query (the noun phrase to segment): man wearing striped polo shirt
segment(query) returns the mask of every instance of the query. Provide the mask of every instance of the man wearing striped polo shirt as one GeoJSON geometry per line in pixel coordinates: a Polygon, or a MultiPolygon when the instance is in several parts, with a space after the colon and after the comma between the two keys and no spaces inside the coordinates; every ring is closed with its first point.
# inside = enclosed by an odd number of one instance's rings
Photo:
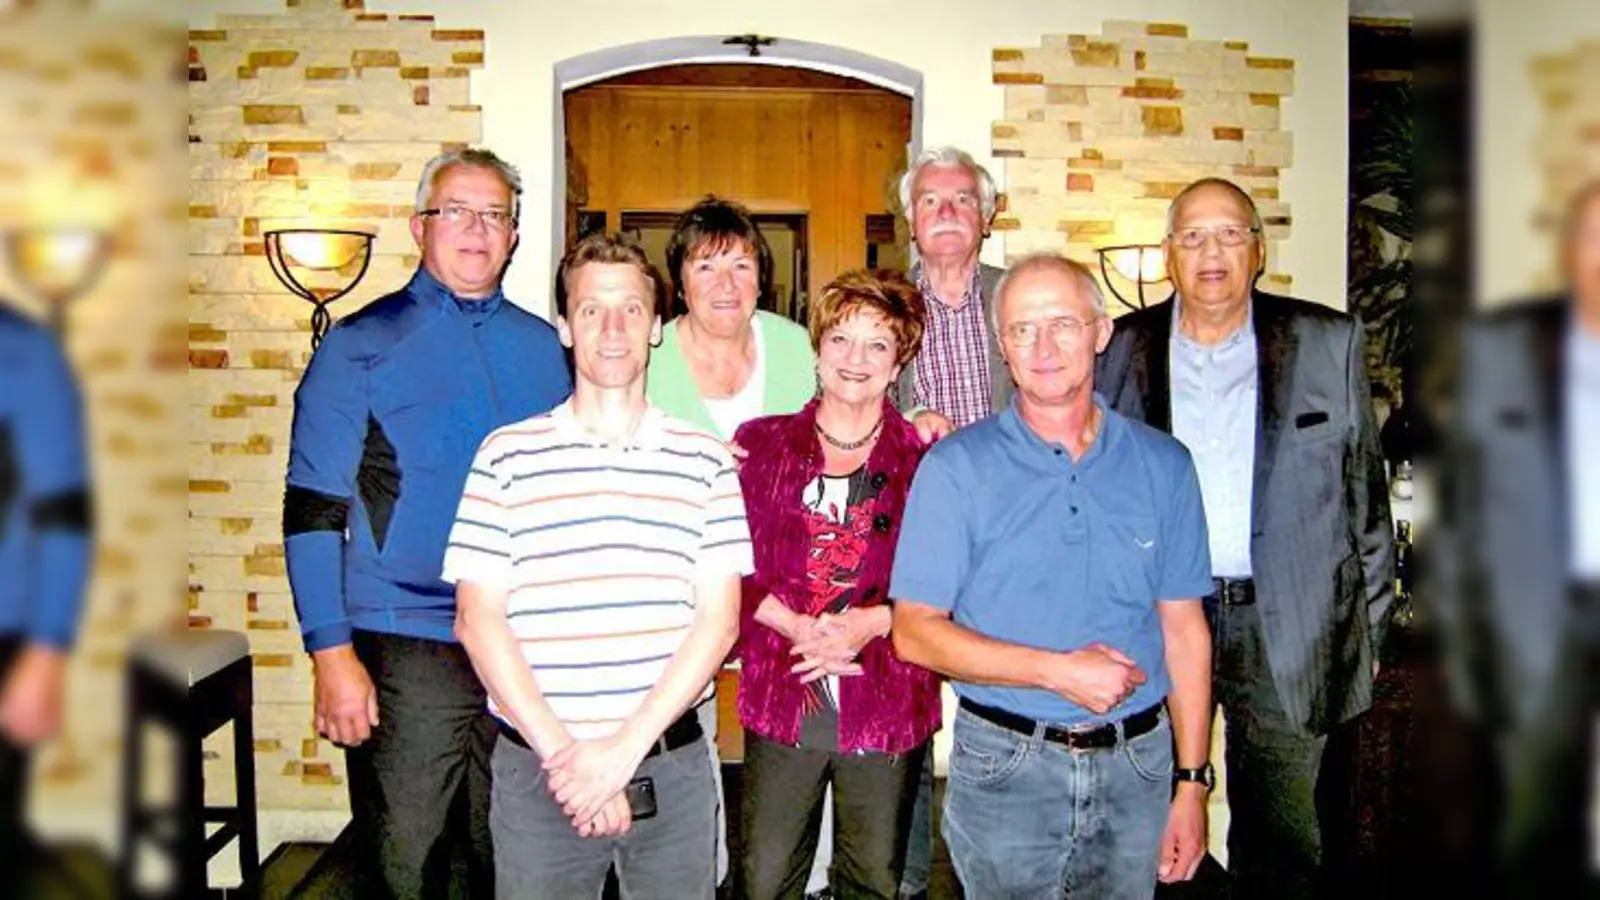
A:
{"type": "Polygon", "coordinates": [[[457,584],[457,632],[485,686],[503,732],[494,752],[490,823],[496,845],[496,887],[503,897],[596,897],[612,865],[629,897],[711,898],[715,890],[714,832],[717,797],[704,736],[691,707],[709,696],[711,680],[736,639],[740,577],[753,570],[749,535],[733,459],[720,441],[651,407],[643,394],[649,349],[660,337],[660,279],[640,249],[614,236],[595,235],[578,243],[561,263],[557,287],[559,333],[574,358],[575,393],[553,412],[499,429],[482,442],[468,477],[444,562],[444,579],[457,584]]]}

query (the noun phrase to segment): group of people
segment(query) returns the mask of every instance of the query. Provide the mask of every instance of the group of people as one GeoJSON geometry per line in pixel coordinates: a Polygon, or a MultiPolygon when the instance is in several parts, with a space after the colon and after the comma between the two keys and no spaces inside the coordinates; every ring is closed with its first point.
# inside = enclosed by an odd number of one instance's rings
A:
{"type": "Polygon", "coordinates": [[[735,201],[709,197],[681,215],[668,247],[666,277],[626,238],[596,233],[574,243],[555,274],[554,326],[505,300],[500,279],[517,240],[518,172],[486,149],[447,153],[425,167],[411,224],[422,261],[410,284],[348,316],[326,335],[297,391],[284,514],[288,571],[315,678],[316,728],[347,751],[350,802],[367,870],[396,897],[439,896],[457,854],[477,888],[504,897],[595,897],[612,871],[624,897],[711,897],[726,878],[747,898],[924,896],[933,850],[932,737],[942,726],[941,682],[959,696],[940,832],[968,897],[1139,897],[1192,877],[1206,852],[1212,716],[1220,705],[1226,725],[1230,876],[1242,896],[1311,896],[1322,859],[1315,790],[1327,733],[1368,707],[1393,594],[1392,529],[1358,322],[1333,309],[1256,290],[1264,259],[1263,225],[1248,192],[1221,178],[1195,181],[1172,200],[1165,243],[1174,298],[1113,322],[1093,273],[1062,254],[1031,254],[1002,271],[978,262],[997,205],[994,179],[964,151],[938,147],[915,158],[899,184],[915,252],[911,272],[851,270],[816,292],[805,327],[757,308],[772,287],[772,254],[750,215],[735,201]],[[738,859],[729,858],[716,744],[715,674],[739,666],[736,706],[744,736],[738,859]]]}

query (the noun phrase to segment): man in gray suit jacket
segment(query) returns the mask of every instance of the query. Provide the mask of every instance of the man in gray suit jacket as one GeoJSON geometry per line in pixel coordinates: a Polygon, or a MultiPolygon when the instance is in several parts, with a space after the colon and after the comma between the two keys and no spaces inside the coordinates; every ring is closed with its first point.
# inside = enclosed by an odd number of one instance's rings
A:
{"type": "Polygon", "coordinates": [[[1312,896],[1320,876],[1321,834],[1314,797],[1327,733],[1370,707],[1378,657],[1394,594],[1393,531],[1365,364],[1363,330],[1354,318],[1321,306],[1253,290],[1264,259],[1262,221],[1247,193],[1223,179],[1204,179],[1188,186],[1171,203],[1165,247],[1176,299],[1121,318],[1095,380],[1116,411],[1169,431],[1190,447],[1199,473],[1210,535],[1215,591],[1204,601],[1214,634],[1214,697],[1224,712],[1230,819],[1227,854],[1236,896],[1285,898],[1312,896]]]}
{"type": "Polygon", "coordinates": [[[1569,288],[1563,294],[1485,314],[1464,329],[1456,425],[1450,432],[1441,528],[1434,565],[1437,589],[1426,594],[1441,639],[1448,686],[1461,712],[1494,734],[1502,788],[1499,860],[1503,882],[1528,896],[1577,896],[1580,877],[1589,879],[1584,897],[1599,894],[1588,820],[1596,800],[1593,783],[1595,714],[1600,713],[1600,475],[1590,455],[1600,440],[1600,180],[1575,195],[1563,229],[1562,262],[1569,288]]]}

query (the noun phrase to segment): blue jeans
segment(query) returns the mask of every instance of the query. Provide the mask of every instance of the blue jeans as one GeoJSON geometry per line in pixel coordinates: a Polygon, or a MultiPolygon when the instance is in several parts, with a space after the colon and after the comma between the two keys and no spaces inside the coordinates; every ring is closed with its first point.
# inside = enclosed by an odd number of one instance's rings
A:
{"type": "Polygon", "coordinates": [[[942,831],[957,875],[968,897],[996,900],[1003,898],[1060,898],[1064,895],[1102,900],[1153,897],[1156,882],[1159,846],[1172,798],[1172,733],[1165,711],[1152,731],[1108,748],[1076,751],[1042,739],[1042,726],[1029,736],[994,725],[961,710],[955,719],[942,831]]]}
{"type": "Polygon", "coordinates": [[[636,775],[652,777],[659,811],[656,817],[634,822],[628,833],[619,837],[581,838],[548,791],[538,754],[500,737],[492,756],[493,781],[489,817],[495,848],[495,895],[503,900],[564,900],[599,897],[609,868],[615,866],[624,900],[712,900],[715,894],[715,799],[712,769],[703,740],[643,760],[636,775]]]}

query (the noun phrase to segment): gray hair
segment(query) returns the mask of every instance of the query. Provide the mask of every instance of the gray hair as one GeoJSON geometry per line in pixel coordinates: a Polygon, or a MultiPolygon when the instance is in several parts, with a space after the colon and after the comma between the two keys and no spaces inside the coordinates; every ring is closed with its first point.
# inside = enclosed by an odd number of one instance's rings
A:
{"type": "Polygon", "coordinates": [[[419,179],[415,203],[418,212],[427,208],[438,180],[446,170],[455,166],[471,166],[490,170],[499,176],[511,193],[511,210],[513,219],[520,218],[520,197],[522,193],[522,181],[518,169],[486,148],[468,148],[441,154],[430,160],[425,166],[419,179]]]}
{"type": "Polygon", "coordinates": [[[1207,177],[1196,180],[1184,187],[1172,200],[1167,210],[1167,232],[1169,236],[1176,230],[1177,212],[1183,201],[1192,193],[1207,187],[1221,188],[1232,193],[1248,211],[1250,218],[1250,224],[1259,240],[1264,236],[1264,224],[1253,198],[1243,188],[1229,180],[1218,177],[1207,177]]]}
{"type": "Polygon", "coordinates": [[[991,221],[997,210],[998,188],[990,173],[969,154],[952,146],[941,146],[925,150],[915,158],[901,178],[899,184],[899,198],[904,216],[908,222],[914,222],[914,211],[912,194],[916,181],[923,169],[931,166],[964,168],[972,173],[978,185],[981,215],[985,226],[991,221]]]}
{"type": "Polygon", "coordinates": [[[1051,271],[1077,278],[1090,297],[1098,317],[1106,314],[1106,304],[1104,294],[1091,268],[1085,264],[1054,251],[1038,251],[1024,256],[1010,266],[998,281],[991,306],[991,324],[996,334],[1000,334],[1000,312],[1004,293],[1012,278],[1038,271],[1051,271]]]}

